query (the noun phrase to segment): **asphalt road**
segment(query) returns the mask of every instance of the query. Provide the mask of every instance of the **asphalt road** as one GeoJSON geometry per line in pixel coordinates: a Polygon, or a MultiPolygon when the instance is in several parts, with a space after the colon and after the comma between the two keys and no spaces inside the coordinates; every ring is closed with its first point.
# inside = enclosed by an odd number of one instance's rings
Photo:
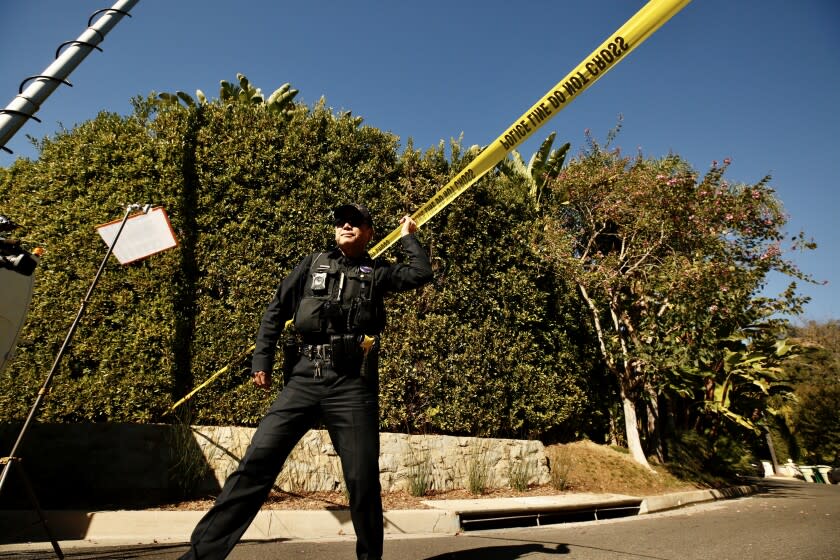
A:
{"type": "MultiPolygon", "coordinates": [[[[509,560],[517,559],[588,560],[827,560],[840,559],[840,486],[769,480],[762,482],[762,491],[752,496],[692,506],[677,510],[620,519],[522,529],[508,529],[468,532],[452,537],[386,539],[385,558],[391,560],[509,560]]],[[[273,559],[339,560],[355,558],[353,539],[337,541],[242,542],[230,556],[231,560],[273,559]]],[[[117,559],[174,560],[185,550],[185,546],[158,545],[154,546],[64,550],[67,559],[117,559]]],[[[24,560],[56,557],[51,553],[18,553],[13,556],[0,553],[0,559],[17,558],[24,560]]]]}

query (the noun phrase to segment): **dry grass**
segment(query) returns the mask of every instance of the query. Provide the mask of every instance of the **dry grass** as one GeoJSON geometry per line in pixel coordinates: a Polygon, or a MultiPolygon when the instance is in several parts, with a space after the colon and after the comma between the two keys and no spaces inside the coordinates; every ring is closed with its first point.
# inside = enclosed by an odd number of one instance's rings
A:
{"type": "Polygon", "coordinates": [[[569,461],[568,490],[572,492],[613,493],[640,496],[653,495],[676,491],[696,489],[697,485],[677,479],[660,465],[652,464],[657,473],[652,473],[634,461],[628,453],[615,450],[609,446],[599,445],[586,440],[560,446],[549,446],[546,450],[547,455],[551,456],[556,448],[561,448],[569,461]]]}

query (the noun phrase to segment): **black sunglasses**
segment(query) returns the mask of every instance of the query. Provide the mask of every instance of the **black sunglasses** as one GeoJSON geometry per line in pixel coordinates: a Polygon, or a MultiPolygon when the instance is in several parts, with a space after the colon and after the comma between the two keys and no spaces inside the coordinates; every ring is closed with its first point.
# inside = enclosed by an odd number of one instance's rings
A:
{"type": "Polygon", "coordinates": [[[339,217],[335,218],[334,223],[335,227],[342,227],[345,223],[349,223],[353,227],[360,227],[367,222],[365,220],[362,216],[347,216],[345,217],[339,217]]]}

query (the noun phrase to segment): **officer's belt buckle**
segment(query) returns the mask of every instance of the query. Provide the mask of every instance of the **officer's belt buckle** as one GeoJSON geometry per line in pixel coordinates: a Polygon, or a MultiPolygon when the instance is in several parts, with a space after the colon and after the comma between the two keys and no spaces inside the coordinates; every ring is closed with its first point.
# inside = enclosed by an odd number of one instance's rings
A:
{"type": "Polygon", "coordinates": [[[317,360],[331,363],[332,357],[332,349],[330,344],[305,344],[302,348],[302,354],[312,361],[317,360]]]}

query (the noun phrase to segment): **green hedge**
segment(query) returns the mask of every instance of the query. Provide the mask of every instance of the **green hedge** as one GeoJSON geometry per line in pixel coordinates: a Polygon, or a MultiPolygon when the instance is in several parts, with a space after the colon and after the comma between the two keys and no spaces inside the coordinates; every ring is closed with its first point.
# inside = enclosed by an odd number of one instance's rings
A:
{"type": "MultiPolygon", "coordinates": [[[[250,384],[248,359],[235,358],[251,345],[263,310],[280,280],[305,254],[332,245],[329,209],[346,200],[364,200],[376,216],[379,238],[397,226],[397,218],[418,208],[473,156],[454,143],[448,159],[443,145],[422,153],[409,144],[401,152],[397,137],[367,126],[348,113],[335,114],[322,103],[309,107],[298,105],[289,119],[259,106],[215,103],[189,108],[156,106],[151,99],[136,99],[134,115],[105,114],[39,143],[39,160],[19,160],[0,174],[0,211],[23,225],[22,237],[47,250],[39,268],[31,311],[13,361],[0,376],[0,422],[24,419],[106,249],[93,226],[120,217],[127,204],[151,202],[167,209],[180,246],[136,264],[108,266],[38,418],[50,421],[161,422],[170,405],[219,369],[233,363],[231,371],[200,392],[188,404],[193,423],[254,425],[272,398],[250,384]]],[[[532,254],[530,241],[535,215],[524,185],[489,175],[420,230],[434,263],[436,280],[419,292],[392,298],[381,364],[382,428],[388,430],[497,435],[570,437],[599,428],[586,420],[600,404],[592,401],[592,379],[601,379],[586,320],[573,293],[532,254]]],[[[386,256],[400,258],[398,245],[386,256]]]]}

